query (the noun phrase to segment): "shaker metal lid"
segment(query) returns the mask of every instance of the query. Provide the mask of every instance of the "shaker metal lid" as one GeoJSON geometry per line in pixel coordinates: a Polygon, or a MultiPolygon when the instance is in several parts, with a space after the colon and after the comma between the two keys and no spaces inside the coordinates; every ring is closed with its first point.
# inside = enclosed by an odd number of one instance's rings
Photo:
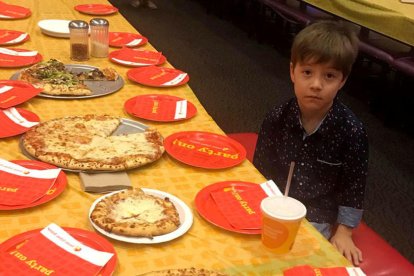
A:
{"type": "Polygon", "coordinates": [[[79,29],[87,29],[89,28],[88,23],[82,20],[73,20],[71,21],[70,21],[68,26],[70,27],[68,28],[79,29]]]}
{"type": "Polygon", "coordinates": [[[101,18],[94,18],[90,20],[90,25],[93,26],[109,26],[109,22],[105,19],[101,18]]]}

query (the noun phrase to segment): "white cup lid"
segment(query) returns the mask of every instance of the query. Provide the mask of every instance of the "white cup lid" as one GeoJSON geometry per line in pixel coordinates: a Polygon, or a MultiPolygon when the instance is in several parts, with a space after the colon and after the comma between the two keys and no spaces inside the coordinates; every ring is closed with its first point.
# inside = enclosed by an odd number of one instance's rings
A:
{"type": "Polygon", "coordinates": [[[295,199],[290,197],[280,196],[271,196],[273,197],[268,197],[262,200],[261,205],[261,210],[267,215],[278,219],[289,220],[296,220],[305,217],[307,211],[305,206],[299,201],[295,199]]]}

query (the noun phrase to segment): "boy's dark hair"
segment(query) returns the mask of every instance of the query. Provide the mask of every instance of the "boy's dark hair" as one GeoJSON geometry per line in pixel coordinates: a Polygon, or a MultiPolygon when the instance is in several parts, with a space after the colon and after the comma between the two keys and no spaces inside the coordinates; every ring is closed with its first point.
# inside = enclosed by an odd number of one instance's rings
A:
{"type": "Polygon", "coordinates": [[[337,21],[319,21],[308,26],[298,33],[295,38],[291,50],[291,61],[294,67],[299,62],[325,63],[332,62],[334,68],[342,72],[345,78],[350,74],[352,66],[358,54],[358,43],[359,41],[356,33],[342,23],[337,21]]]}

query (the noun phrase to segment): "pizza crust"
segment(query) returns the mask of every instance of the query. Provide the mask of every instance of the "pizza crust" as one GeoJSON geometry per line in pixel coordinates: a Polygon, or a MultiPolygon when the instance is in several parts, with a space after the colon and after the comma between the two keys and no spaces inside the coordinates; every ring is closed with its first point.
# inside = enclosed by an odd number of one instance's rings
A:
{"type": "Polygon", "coordinates": [[[132,237],[147,237],[149,238],[170,233],[176,230],[180,225],[179,214],[173,203],[167,198],[161,198],[156,196],[145,194],[141,189],[125,190],[106,197],[97,203],[91,213],[90,218],[94,224],[108,232],[120,235],[132,237]]]}
{"type": "Polygon", "coordinates": [[[61,84],[60,85],[56,85],[48,83],[40,84],[42,83],[38,84],[39,88],[43,89],[42,93],[50,95],[72,95],[76,96],[87,95],[92,95],[92,92],[86,85],[82,84],[78,84],[75,86],[69,86],[61,84]]]}
{"type": "Polygon", "coordinates": [[[190,267],[191,268],[170,269],[161,270],[149,272],[142,274],[137,275],[140,276],[226,276],[229,274],[224,274],[224,273],[212,270],[210,270],[202,268],[198,268],[190,267]]]}
{"type": "Polygon", "coordinates": [[[136,168],[155,161],[161,157],[165,150],[163,144],[163,138],[159,132],[154,129],[148,129],[144,132],[115,136],[110,136],[121,123],[119,118],[114,117],[107,115],[88,115],[84,116],[75,116],[62,118],[44,122],[32,128],[23,136],[22,143],[23,148],[31,155],[42,161],[53,164],[59,167],[76,170],[117,171],[136,168]]]}

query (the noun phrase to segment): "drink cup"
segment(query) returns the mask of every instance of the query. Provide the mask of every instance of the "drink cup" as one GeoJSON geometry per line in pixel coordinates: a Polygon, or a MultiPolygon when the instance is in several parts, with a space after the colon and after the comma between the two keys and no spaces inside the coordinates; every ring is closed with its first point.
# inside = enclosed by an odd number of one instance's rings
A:
{"type": "Polygon", "coordinates": [[[261,204],[262,218],[262,241],[263,245],[276,254],[284,254],[290,251],[294,243],[300,224],[306,213],[306,207],[299,201],[291,197],[279,196],[271,196],[273,197],[268,197],[262,200],[261,204]]]}

